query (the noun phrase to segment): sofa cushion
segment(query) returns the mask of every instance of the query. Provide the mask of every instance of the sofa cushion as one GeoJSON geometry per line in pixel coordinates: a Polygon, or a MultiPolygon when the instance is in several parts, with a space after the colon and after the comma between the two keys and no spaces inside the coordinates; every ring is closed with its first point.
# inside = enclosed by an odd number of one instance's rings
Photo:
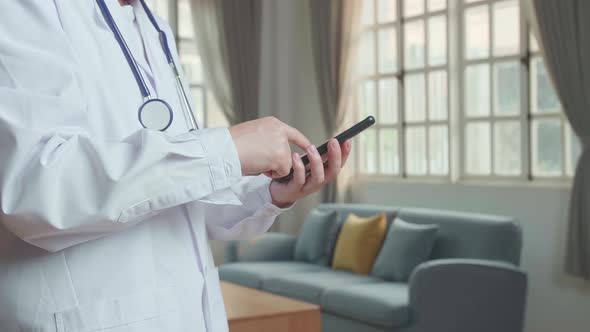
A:
{"type": "Polygon", "coordinates": [[[220,279],[226,281],[253,288],[261,288],[263,280],[278,275],[282,275],[305,271],[320,271],[326,269],[313,264],[289,261],[283,262],[242,262],[225,264],[219,267],[219,271],[220,279]]]}
{"type": "Polygon", "coordinates": [[[359,217],[353,214],[349,215],[346,221],[342,226],[336,246],[332,267],[336,269],[342,269],[365,275],[369,274],[383,241],[387,224],[386,215],[383,213],[375,216],[364,218],[359,217]]]}
{"type": "Polygon", "coordinates": [[[403,283],[382,283],[358,284],[335,288],[327,290],[322,298],[321,305],[322,311],[357,320],[374,325],[387,328],[398,328],[409,323],[410,318],[410,314],[408,294],[408,285],[403,283]]]}
{"type": "Polygon", "coordinates": [[[381,280],[376,278],[364,276],[344,271],[336,271],[324,269],[318,272],[303,272],[291,273],[266,279],[263,282],[262,289],[273,293],[289,297],[316,304],[320,304],[322,294],[327,290],[333,288],[339,288],[349,285],[380,282],[381,280]]]}
{"type": "Polygon", "coordinates": [[[408,280],[413,270],[420,264],[428,260],[430,256],[436,237],[438,225],[425,225],[408,223],[397,217],[389,228],[384,243],[371,271],[371,275],[390,281],[398,281],[402,282],[408,280]]]}
{"type": "Polygon", "coordinates": [[[331,259],[331,250],[327,250],[330,246],[329,239],[331,233],[333,233],[333,229],[339,226],[337,222],[338,216],[337,211],[321,211],[313,210],[308,215],[303,225],[295,246],[295,260],[322,265],[328,265],[331,259]]]}

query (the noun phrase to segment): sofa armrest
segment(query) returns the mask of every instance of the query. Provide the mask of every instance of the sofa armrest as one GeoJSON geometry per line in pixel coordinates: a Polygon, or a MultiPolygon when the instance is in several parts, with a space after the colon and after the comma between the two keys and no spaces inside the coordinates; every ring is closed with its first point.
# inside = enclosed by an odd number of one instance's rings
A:
{"type": "Polygon", "coordinates": [[[523,329],[527,287],[527,277],[525,273],[513,265],[491,261],[467,259],[446,259],[431,261],[420,265],[411,276],[409,293],[413,319],[418,331],[465,332],[477,331],[482,332],[521,332],[523,329]]]}
{"type": "Polygon", "coordinates": [[[264,234],[256,239],[250,240],[228,242],[226,247],[225,258],[225,263],[245,261],[284,261],[293,260],[296,238],[295,236],[283,233],[276,233],[270,232],[264,234]]]}

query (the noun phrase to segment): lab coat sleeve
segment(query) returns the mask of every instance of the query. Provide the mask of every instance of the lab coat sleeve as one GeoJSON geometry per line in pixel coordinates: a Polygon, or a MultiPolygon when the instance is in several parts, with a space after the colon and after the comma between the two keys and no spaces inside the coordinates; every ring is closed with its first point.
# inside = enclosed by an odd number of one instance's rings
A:
{"type": "MultiPolygon", "coordinates": [[[[269,189],[270,181],[268,177],[262,175],[243,177],[239,182],[226,189],[216,192],[200,201],[211,204],[200,205],[206,208],[205,217],[208,235],[210,239],[227,240],[247,239],[258,235],[268,230],[278,215],[287,210],[273,205],[269,189]],[[229,205],[225,202],[234,202],[229,205]]],[[[174,36],[169,26],[164,20],[157,18],[159,24],[164,30],[173,46],[172,50],[176,63],[180,63],[174,36]]],[[[185,89],[189,86],[185,76],[183,77],[185,89]]],[[[187,89],[186,93],[191,94],[187,89]]],[[[179,72],[183,72],[181,67],[179,72]]]]}
{"type": "Polygon", "coordinates": [[[165,209],[205,198],[215,192],[229,188],[241,179],[240,163],[228,129],[207,129],[175,136],[155,131],[139,130],[125,139],[112,141],[96,139],[90,132],[84,104],[80,101],[75,77],[69,65],[75,62],[69,47],[67,37],[63,35],[51,1],[27,1],[28,6],[36,6],[40,8],[26,8],[19,1],[2,4],[0,8],[6,9],[0,16],[0,224],[24,240],[47,251],[56,251],[123,230],[165,209]]]}
{"type": "Polygon", "coordinates": [[[241,206],[221,204],[215,205],[208,205],[206,211],[206,222],[208,235],[210,239],[223,240],[239,240],[251,238],[267,231],[270,227],[278,215],[289,209],[290,207],[283,209],[276,206],[272,203],[271,195],[269,189],[270,179],[264,175],[260,175],[255,177],[245,177],[229,189],[238,197],[242,204],[241,206]]]}

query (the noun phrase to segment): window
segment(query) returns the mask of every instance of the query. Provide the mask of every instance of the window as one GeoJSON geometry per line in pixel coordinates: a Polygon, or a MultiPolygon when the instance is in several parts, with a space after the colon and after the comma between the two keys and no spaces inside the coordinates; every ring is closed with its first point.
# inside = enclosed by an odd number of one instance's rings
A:
{"type": "Polygon", "coordinates": [[[359,50],[359,69],[361,76],[358,85],[357,103],[359,119],[375,113],[378,121],[374,128],[359,137],[359,157],[357,163],[362,173],[375,174],[388,174],[400,176],[449,176],[449,142],[447,32],[446,0],[365,0],[362,17],[363,29],[359,50]]]}
{"type": "Polygon", "coordinates": [[[190,5],[190,0],[149,0],[146,1],[152,10],[165,19],[169,21],[177,40],[177,46],[181,63],[186,77],[189,82],[190,87],[194,101],[196,117],[201,124],[206,127],[225,127],[229,126],[227,119],[220,108],[211,92],[206,86],[204,79],[202,64],[195,40],[190,5]]]}
{"type": "Polygon", "coordinates": [[[463,109],[462,113],[464,138],[464,172],[466,176],[511,176],[515,177],[523,175],[523,163],[526,159],[523,155],[523,121],[526,117],[521,80],[525,65],[521,61],[522,48],[520,41],[521,22],[518,0],[504,0],[500,1],[489,0],[485,1],[469,1],[463,9],[463,78],[463,109]]]}
{"type": "Polygon", "coordinates": [[[536,177],[550,177],[573,176],[576,164],[581,152],[580,142],[573,132],[561,110],[561,105],[554,91],[540,53],[539,47],[534,36],[530,35],[530,57],[529,61],[530,75],[530,105],[531,131],[530,135],[531,149],[531,176],[536,177]]]}
{"type": "Polygon", "coordinates": [[[565,119],[536,43],[525,23],[519,0],[381,0],[364,0],[363,32],[359,46],[360,75],[357,97],[357,118],[376,113],[378,122],[371,133],[359,136],[357,171],[364,174],[384,174],[405,177],[439,177],[451,179],[492,179],[527,180],[571,177],[580,151],[580,144],[565,119]],[[459,18],[449,22],[448,16],[459,18]]]}

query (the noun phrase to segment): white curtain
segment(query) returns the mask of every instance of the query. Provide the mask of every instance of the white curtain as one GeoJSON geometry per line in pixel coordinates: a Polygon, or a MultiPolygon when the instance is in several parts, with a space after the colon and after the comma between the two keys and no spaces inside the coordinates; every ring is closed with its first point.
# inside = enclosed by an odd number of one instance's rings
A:
{"type": "MultiPolygon", "coordinates": [[[[356,47],[360,25],[360,16],[362,0],[310,0],[312,45],[319,99],[326,132],[330,135],[335,135],[343,123],[345,114],[349,105],[347,98],[353,85],[353,81],[356,77],[356,47]]],[[[334,202],[337,198],[337,185],[334,180],[323,189],[323,202],[334,202]]]]}
{"type": "Polygon", "coordinates": [[[566,271],[575,276],[590,280],[590,0],[529,0],[530,16],[533,29],[541,46],[547,67],[567,117],[573,129],[580,139],[583,146],[583,151],[577,166],[571,195],[566,264],[566,271]]]}
{"type": "Polygon", "coordinates": [[[191,0],[191,7],[197,45],[202,59],[206,82],[218,101],[221,108],[231,124],[239,123],[257,118],[259,113],[259,82],[261,19],[262,14],[261,0],[191,0]]]}

